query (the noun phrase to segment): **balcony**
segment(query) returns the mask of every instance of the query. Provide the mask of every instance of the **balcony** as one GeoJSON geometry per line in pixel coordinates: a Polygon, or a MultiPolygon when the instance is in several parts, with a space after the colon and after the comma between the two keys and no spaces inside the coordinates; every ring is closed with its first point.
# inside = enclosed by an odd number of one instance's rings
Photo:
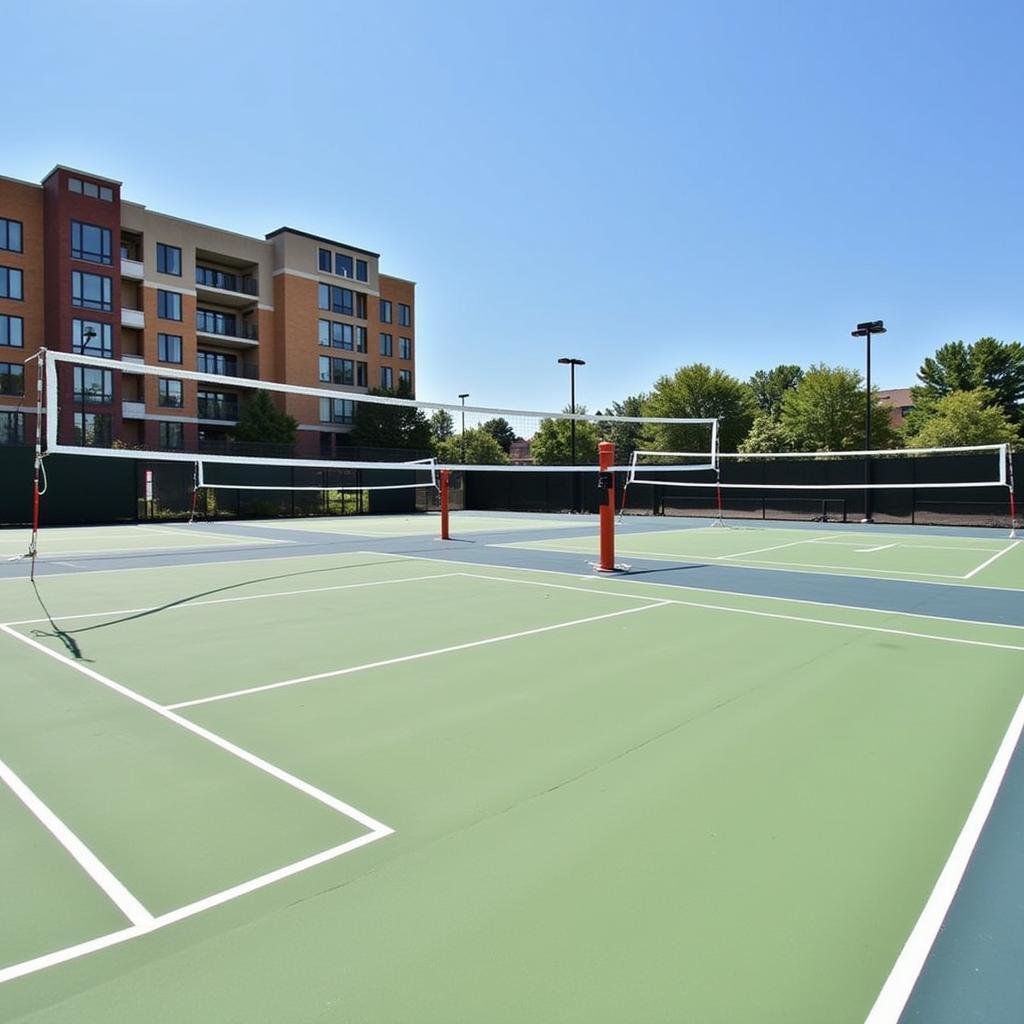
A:
{"type": "Polygon", "coordinates": [[[121,325],[124,327],[141,330],[145,328],[145,316],[142,310],[122,308],[121,313],[121,325]]]}
{"type": "Polygon", "coordinates": [[[198,298],[232,308],[241,308],[251,306],[258,301],[259,289],[257,280],[249,274],[234,273],[200,265],[196,266],[196,290],[198,298]]]}
{"type": "Polygon", "coordinates": [[[221,376],[255,380],[259,380],[259,364],[246,362],[232,364],[219,361],[202,359],[204,353],[200,352],[197,367],[197,372],[221,376]]]}
{"type": "Polygon", "coordinates": [[[136,401],[126,401],[122,401],[122,417],[125,419],[144,419],[146,406],[144,402],[136,401]]]}
{"type": "Polygon", "coordinates": [[[235,422],[238,418],[239,408],[238,401],[226,398],[217,399],[199,397],[198,402],[198,419],[203,420],[210,420],[224,422],[235,422]]]}
{"type": "Polygon", "coordinates": [[[226,347],[249,348],[256,347],[258,343],[258,329],[256,324],[239,323],[231,319],[223,320],[199,316],[197,320],[197,337],[226,347]]]}
{"type": "Polygon", "coordinates": [[[144,262],[123,257],[120,262],[121,268],[121,277],[139,281],[144,280],[144,262]]]}

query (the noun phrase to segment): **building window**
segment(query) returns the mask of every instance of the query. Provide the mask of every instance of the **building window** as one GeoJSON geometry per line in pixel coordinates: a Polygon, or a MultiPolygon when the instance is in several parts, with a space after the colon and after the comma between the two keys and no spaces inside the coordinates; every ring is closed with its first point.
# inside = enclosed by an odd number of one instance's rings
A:
{"type": "Polygon", "coordinates": [[[326,383],[350,386],[354,384],[354,364],[352,360],[320,356],[319,361],[319,381],[326,383]]]}
{"type": "Polygon", "coordinates": [[[23,347],[23,319],[19,316],[0,314],[0,347],[23,347]]]}
{"type": "Polygon", "coordinates": [[[393,339],[391,334],[387,333],[380,333],[379,338],[379,345],[380,355],[385,356],[393,356],[393,339]]]}
{"type": "Polygon", "coordinates": [[[330,286],[325,284],[318,284],[318,308],[322,310],[328,310],[331,308],[330,301],[330,286]]]}
{"type": "Polygon", "coordinates": [[[356,280],[363,282],[368,282],[368,266],[367,261],[356,259],[356,280]]]}
{"type": "Polygon", "coordinates": [[[398,376],[400,388],[406,387],[411,390],[412,386],[412,372],[408,369],[400,369],[398,376]]]}
{"type": "Polygon", "coordinates": [[[160,333],[158,337],[158,359],[160,362],[182,364],[182,336],[160,333]]]}
{"type": "Polygon", "coordinates": [[[404,360],[408,360],[412,359],[412,339],[405,337],[399,337],[399,357],[404,360]]]}
{"type": "Polygon", "coordinates": [[[74,416],[74,426],[76,442],[81,445],[92,445],[109,446],[111,438],[111,414],[77,411],[74,416]]]}
{"type": "Polygon", "coordinates": [[[366,327],[357,325],[355,328],[355,350],[363,353],[367,352],[367,338],[368,336],[366,327]]]}
{"type": "Polygon", "coordinates": [[[107,186],[102,186],[92,182],[73,177],[67,178],[69,191],[89,197],[94,198],[98,198],[106,202],[113,202],[113,192],[111,188],[107,186]]]}
{"type": "Polygon", "coordinates": [[[332,341],[333,347],[349,350],[353,350],[353,325],[345,323],[336,323],[332,323],[332,341]]]}
{"type": "Polygon", "coordinates": [[[112,311],[112,280],[108,276],[76,271],[72,271],[72,304],[79,307],[107,312],[112,311]]]}
{"type": "Polygon", "coordinates": [[[90,367],[74,367],[73,384],[74,390],[73,395],[74,401],[80,403],[109,405],[113,402],[112,381],[112,372],[108,370],[95,369],[90,367]]]}
{"type": "Polygon", "coordinates": [[[183,404],[183,387],[181,381],[161,378],[159,381],[159,392],[158,405],[162,407],[175,408],[181,408],[183,404]]]}
{"type": "Polygon", "coordinates": [[[360,387],[368,387],[368,380],[367,363],[362,361],[356,361],[356,385],[360,387]]]}
{"type": "Polygon", "coordinates": [[[182,277],[182,252],[181,248],[157,242],[157,269],[159,273],[182,277]]]}
{"type": "Polygon", "coordinates": [[[182,321],[182,298],[179,293],[158,289],[157,293],[158,305],[157,314],[159,318],[177,321],[182,321]]]}
{"type": "Polygon", "coordinates": [[[388,366],[380,366],[380,387],[383,389],[390,390],[393,386],[393,375],[392,368],[388,366]]]}
{"type": "Polygon", "coordinates": [[[23,299],[23,275],[20,269],[4,267],[0,266],[0,298],[19,300],[23,299]]]}
{"type": "Polygon", "coordinates": [[[239,336],[236,316],[232,314],[227,314],[211,310],[197,309],[197,331],[235,337],[239,336]]]}
{"type": "Polygon", "coordinates": [[[234,394],[210,391],[198,391],[198,416],[202,419],[233,421],[238,419],[239,410],[238,401],[238,396],[234,394]]]}
{"type": "Polygon", "coordinates": [[[354,424],[354,402],[346,399],[340,399],[320,398],[320,422],[343,424],[354,424]]]}
{"type": "Polygon", "coordinates": [[[347,278],[352,278],[354,273],[354,265],[352,257],[341,253],[335,253],[335,274],[347,278]]]}
{"type": "Polygon", "coordinates": [[[23,251],[22,231],[23,227],[22,223],[13,219],[0,218],[0,249],[19,253],[23,251]]]}
{"type": "Polygon", "coordinates": [[[356,294],[356,316],[361,319],[367,319],[367,296],[362,292],[356,294]]]}
{"type": "Polygon", "coordinates": [[[332,270],[332,261],[331,252],[321,247],[318,251],[318,267],[321,272],[330,273],[332,270]]]}
{"type": "Polygon", "coordinates": [[[18,364],[0,363],[0,396],[24,396],[24,365],[18,364]]]}
{"type": "Polygon", "coordinates": [[[238,376],[238,361],[236,356],[220,353],[202,351],[198,352],[198,368],[200,372],[226,376],[238,376]]]}
{"type": "Polygon", "coordinates": [[[184,446],[184,431],[183,424],[179,422],[172,422],[163,421],[159,423],[159,447],[167,449],[182,449],[184,446]]]}
{"type": "Polygon", "coordinates": [[[320,319],[318,322],[318,344],[322,347],[330,347],[331,343],[331,321],[320,319]]]}
{"type": "MultiPolygon", "coordinates": [[[[233,291],[245,291],[247,286],[246,282],[252,281],[250,288],[255,288],[255,283],[253,279],[243,277],[243,288],[239,288],[237,275],[210,267],[196,266],[196,280],[197,284],[212,288],[233,291]]],[[[250,294],[255,294],[255,291],[250,290],[250,294]]]]}
{"type": "Polygon", "coordinates": [[[381,323],[392,323],[392,305],[391,301],[381,299],[379,303],[379,318],[381,323]]]}
{"type": "Polygon", "coordinates": [[[24,414],[16,412],[0,412],[0,444],[23,444],[25,439],[24,426],[24,414]]]}
{"type": "Polygon", "coordinates": [[[354,294],[352,290],[336,286],[330,286],[331,298],[331,309],[335,312],[347,315],[353,315],[354,309],[354,294]]]}
{"type": "Polygon", "coordinates": [[[72,349],[75,353],[112,358],[112,329],[110,324],[93,321],[73,319],[72,349]]]}
{"type": "Polygon", "coordinates": [[[97,264],[112,265],[111,233],[109,229],[90,224],[72,221],[71,257],[77,259],[97,264]]]}
{"type": "Polygon", "coordinates": [[[399,325],[408,327],[411,326],[411,308],[408,304],[398,303],[398,321],[399,325]]]}

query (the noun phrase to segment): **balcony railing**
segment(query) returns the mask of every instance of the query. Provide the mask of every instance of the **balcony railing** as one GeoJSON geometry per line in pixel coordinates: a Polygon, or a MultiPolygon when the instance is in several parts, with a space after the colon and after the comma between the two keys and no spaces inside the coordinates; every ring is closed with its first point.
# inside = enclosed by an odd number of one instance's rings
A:
{"type": "Polygon", "coordinates": [[[122,308],[121,313],[121,323],[123,327],[138,329],[144,329],[145,325],[145,316],[142,310],[122,308]]]}
{"type": "Polygon", "coordinates": [[[259,379],[259,369],[258,364],[240,363],[233,365],[218,365],[204,363],[201,355],[197,363],[197,372],[253,380],[259,379]]]}
{"type": "Polygon", "coordinates": [[[258,281],[249,275],[238,275],[200,266],[196,266],[196,283],[198,287],[229,291],[255,297],[259,294],[258,281]]]}
{"type": "Polygon", "coordinates": [[[128,258],[122,255],[120,263],[122,277],[141,281],[144,279],[145,273],[144,262],[128,258]]]}
{"type": "Polygon", "coordinates": [[[224,399],[198,398],[198,418],[203,419],[229,421],[237,421],[239,410],[238,402],[224,399]]]}
{"type": "Polygon", "coordinates": [[[200,333],[250,341],[258,341],[258,326],[254,324],[240,323],[232,320],[226,321],[211,317],[197,316],[196,330],[200,333]]]}

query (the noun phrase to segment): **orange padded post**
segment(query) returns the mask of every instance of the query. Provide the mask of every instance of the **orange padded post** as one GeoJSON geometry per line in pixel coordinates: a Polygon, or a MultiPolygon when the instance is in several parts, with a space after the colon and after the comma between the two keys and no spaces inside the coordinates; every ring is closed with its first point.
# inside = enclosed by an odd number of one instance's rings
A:
{"type": "Polygon", "coordinates": [[[600,551],[598,570],[604,572],[610,572],[615,570],[614,543],[615,488],[613,469],[614,461],[614,443],[604,441],[599,443],[599,469],[602,494],[599,509],[600,551]]]}
{"type": "Polygon", "coordinates": [[[441,521],[441,539],[446,540],[450,539],[449,536],[449,470],[443,468],[440,472],[440,499],[441,521]]]}

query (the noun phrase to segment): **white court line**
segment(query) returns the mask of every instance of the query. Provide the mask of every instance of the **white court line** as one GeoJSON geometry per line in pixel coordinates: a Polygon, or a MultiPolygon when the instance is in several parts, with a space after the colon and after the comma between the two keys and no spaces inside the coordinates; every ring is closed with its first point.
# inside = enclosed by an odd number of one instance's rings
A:
{"type": "MultiPolygon", "coordinates": [[[[938,583],[944,580],[956,580],[961,581],[967,577],[951,574],[929,573],[899,569],[873,569],[863,566],[850,566],[797,562],[777,562],[773,560],[749,559],[753,562],[761,562],[766,564],[740,567],[766,571],[790,571],[801,568],[832,570],[832,574],[867,579],[899,579],[904,576],[922,576],[928,578],[923,580],[907,580],[906,582],[938,583]]],[[[697,555],[687,553],[643,551],[616,547],[616,552],[627,556],[662,560],[694,562],[706,565],[714,565],[727,556],[697,555]]],[[[593,548],[547,547],[530,547],[535,542],[516,542],[505,544],[493,544],[488,547],[508,548],[522,550],[552,551],[576,554],[594,554],[593,548]]],[[[992,587],[985,589],[996,589],[1014,591],[1018,588],[992,587]]]]}
{"type": "Polygon", "coordinates": [[[872,553],[893,548],[899,545],[896,543],[892,543],[866,548],[855,548],[854,550],[858,553],[872,553]]]}
{"type": "MultiPolygon", "coordinates": [[[[512,640],[645,611],[666,605],[670,601],[639,598],[654,602],[644,606],[631,608],[497,636],[340,669],[323,672],[278,682],[223,693],[168,705],[168,709],[174,710],[211,703],[330,678],[335,678],[373,669],[409,662],[512,640]]],[[[521,583],[525,581],[504,580],[503,582],[521,583]]]]}
{"type": "MultiPolygon", "coordinates": [[[[712,594],[741,599],[830,608],[873,614],[899,616],[968,625],[976,625],[1002,629],[1024,630],[1024,625],[962,618],[859,605],[853,605],[773,595],[739,592],[637,579],[631,576],[622,581],[631,586],[642,586],[704,594],[712,594]]],[[[489,568],[506,572],[553,575],[565,578],[593,581],[598,587],[615,578],[598,576],[579,576],[575,573],[559,570],[513,566],[489,566],[489,568]]],[[[435,558],[425,559],[419,556],[396,553],[381,553],[393,558],[408,560],[438,562],[475,568],[479,568],[479,563],[447,558],[435,558]]],[[[991,588],[976,588],[1016,591],[1015,588],[991,588]]],[[[776,571],[754,567],[754,571],[776,571]]],[[[630,596],[612,591],[619,597],[630,596]]],[[[505,577],[484,577],[498,579],[508,579],[505,577]]],[[[935,584],[941,586],[951,586],[954,584],[935,584]]],[[[595,589],[584,592],[599,592],[595,589]]],[[[506,547],[510,545],[492,545],[506,547]]]]}
{"type": "Polygon", "coordinates": [[[15,626],[49,622],[56,619],[62,622],[90,618],[121,615],[141,614],[160,610],[171,611],[214,605],[244,602],[290,596],[294,596],[405,583],[447,578],[464,575],[457,572],[446,572],[437,574],[327,586],[323,587],[274,592],[198,601],[185,601],[171,604],[66,615],[11,621],[4,625],[15,626]]]}
{"type": "Polygon", "coordinates": [[[149,922],[107,934],[87,941],[0,969],[0,984],[140,937],[203,912],[367,845],[390,834],[392,830],[372,831],[349,841],[171,911],[153,918],[149,922]]]}
{"type": "Polygon", "coordinates": [[[340,813],[358,822],[371,831],[385,831],[390,834],[392,829],[361,811],[201,726],[177,714],[143,695],[48,647],[34,639],[19,633],[7,625],[0,625],[0,631],[135,702],[258,769],[340,813]]]}
{"type": "Polygon", "coordinates": [[[134,926],[150,925],[154,917],[142,904],[84,843],[30,788],[7,764],[0,760],[0,778],[65,849],[86,873],[103,891],[134,926]]]}
{"type": "Polygon", "coordinates": [[[903,1012],[960,885],[1024,730],[1024,699],[1021,700],[1007,729],[969,814],[919,918],[909,936],[866,1019],[865,1024],[897,1024],[903,1012]]]}
{"type": "Polygon", "coordinates": [[[963,579],[970,579],[1004,555],[1018,546],[1022,542],[1019,540],[1014,540],[1005,548],[998,552],[964,576],[963,579]]]}
{"type": "Polygon", "coordinates": [[[770,551],[811,543],[820,543],[835,535],[831,534],[827,534],[820,537],[808,538],[746,551],[712,556],[707,556],[717,559],[739,558],[770,551]]]}
{"type": "Polygon", "coordinates": [[[138,524],[132,528],[137,530],[187,537],[191,531],[196,531],[195,536],[210,537],[235,543],[263,545],[263,544],[288,545],[293,543],[292,541],[270,537],[266,538],[223,534],[216,532],[206,532],[204,527],[196,525],[184,525],[180,527],[163,527],[138,524]]]}
{"type": "MultiPolygon", "coordinates": [[[[666,598],[661,603],[746,615],[874,632],[967,645],[1024,652],[1024,645],[1005,644],[993,642],[952,637],[857,623],[851,623],[749,609],[722,606],[703,602],[666,598]]],[[[564,585],[558,585],[526,580],[505,580],[519,584],[549,587],[593,593],[592,590],[564,585]]],[[[467,574],[482,579],[505,579],[472,573],[467,574]]],[[[610,591],[603,592],[619,597],[629,596],[610,591]]]]}

